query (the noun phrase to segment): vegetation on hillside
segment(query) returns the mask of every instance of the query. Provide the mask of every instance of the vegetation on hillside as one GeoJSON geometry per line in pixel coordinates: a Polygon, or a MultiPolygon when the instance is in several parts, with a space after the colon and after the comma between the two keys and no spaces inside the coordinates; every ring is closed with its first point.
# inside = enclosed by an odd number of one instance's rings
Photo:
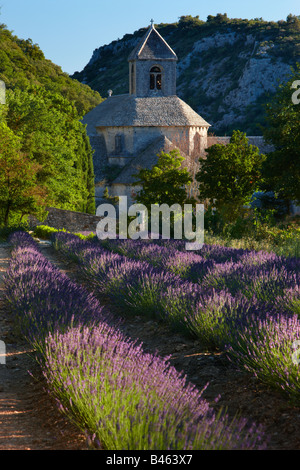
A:
{"type": "MultiPolygon", "coordinates": [[[[175,51],[178,57],[177,94],[212,125],[212,131],[221,135],[225,134],[229,135],[237,128],[249,135],[261,135],[260,125],[264,123],[265,117],[264,103],[268,102],[277,85],[277,80],[284,81],[285,75],[296,62],[300,55],[300,18],[290,14],[287,19],[274,22],[265,21],[261,18],[249,19],[228,18],[226,14],[209,15],[206,22],[197,17],[182,16],[177,23],[156,25],[157,30],[175,51]]],[[[90,61],[82,71],[73,73],[73,78],[87,84],[105,96],[110,88],[116,94],[129,93],[127,57],[148,28],[142,28],[132,34],[126,34],[123,38],[96,49],[90,61]]]]}
{"type": "Polygon", "coordinates": [[[68,74],[63,72],[60,66],[57,65],[45,58],[44,54],[38,45],[33,43],[31,39],[24,40],[19,38],[7,29],[6,25],[0,23],[0,80],[3,80],[7,89],[18,89],[23,90],[30,86],[36,85],[42,87],[50,92],[58,93],[69,101],[74,103],[79,115],[83,115],[102,101],[102,99],[98,92],[91,89],[90,87],[70,78],[68,74]]]}
{"type": "Polygon", "coordinates": [[[84,126],[80,121],[83,115],[102,101],[100,94],[71,78],[56,65],[46,59],[40,48],[29,39],[25,40],[17,38],[4,25],[0,25],[0,78],[5,84],[6,89],[5,104],[0,105],[0,122],[2,126],[0,136],[1,195],[0,224],[20,223],[27,214],[41,215],[46,206],[95,213],[94,187],[93,152],[84,126]],[[24,164],[22,176],[24,184],[20,184],[17,191],[12,191],[10,184],[11,178],[20,179],[21,174],[12,173],[14,165],[18,166],[21,160],[24,164]],[[32,175],[32,184],[28,186],[25,183],[32,175]],[[7,138],[13,144],[8,152],[7,138]]]}

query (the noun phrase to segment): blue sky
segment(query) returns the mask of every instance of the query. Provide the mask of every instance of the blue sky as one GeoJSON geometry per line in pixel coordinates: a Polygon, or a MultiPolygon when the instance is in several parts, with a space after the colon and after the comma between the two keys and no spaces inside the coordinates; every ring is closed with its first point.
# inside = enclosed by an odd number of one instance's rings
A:
{"type": "Polygon", "coordinates": [[[260,17],[269,21],[275,21],[286,18],[289,13],[300,15],[300,0],[254,0],[247,2],[240,0],[229,0],[225,1],[215,0],[204,1],[198,0],[96,0],[0,0],[1,11],[0,22],[4,24],[20,38],[26,39],[30,38],[42,48],[46,58],[61,66],[63,71],[70,74],[83,69],[90,59],[94,49],[122,37],[127,33],[132,33],[142,27],[147,27],[152,17],[155,23],[172,23],[177,21],[180,16],[186,15],[199,16],[201,20],[206,20],[207,16],[226,12],[229,18],[250,18],[260,17]]]}

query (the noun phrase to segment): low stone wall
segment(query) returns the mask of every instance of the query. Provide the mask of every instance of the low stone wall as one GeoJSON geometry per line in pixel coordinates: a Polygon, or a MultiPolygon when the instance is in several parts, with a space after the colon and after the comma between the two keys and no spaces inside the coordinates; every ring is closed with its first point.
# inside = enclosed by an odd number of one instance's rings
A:
{"type": "MultiPolygon", "coordinates": [[[[274,150],[274,147],[271,145],[266,143],[263,137],[264,136],[246,136],[250,145],[251,145],[258,147],[260,153],[266,153],[270,152],[274,150]]],[[[207,139],[207,148],[215,144],[221,144],[225,145],[230,143],[230,137],[228,136],[208,136],[207,139]]]]}
{"type": "Polygon", "coordinates": [[[96,227],[98,223],[101,219],[101,217],[95,215],[78,212],[74,211],[58,209],[49,207],[51,208],[47,208],[48,214],[47,218],[43,221],[38,221],[35,217],[30,217],[29,222],[31,229],[38,225],[46,225],[55,228],[60,229],[64,229],[71,232],[76,232],[89,231],[96,232],[96,227]]]}

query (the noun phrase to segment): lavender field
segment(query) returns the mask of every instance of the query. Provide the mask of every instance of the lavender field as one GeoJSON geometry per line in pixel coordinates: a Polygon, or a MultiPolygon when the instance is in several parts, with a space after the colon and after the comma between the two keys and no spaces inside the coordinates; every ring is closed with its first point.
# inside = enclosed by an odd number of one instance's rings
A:
{"type": "Polygon", "coordinates": [[[205,245],[199,252],[185,252],[182,241],[81,240],[77,236],[61,232],[53,236],[53,245],[60,253],[76,261],[92,292],[74,283],[44,258],[37,245],[27,233],[15,233],[10,240],[13,245],[12,259],[6,278],[6,295],[22,332],[35,348],[50,391],[56,398],[62,411],[86,433],[92,447],[108,449],[265,449],[266,439],[262,430],[254,424],[242,419],[231,421],[224,415],[216,415],[200,392],[162,358],[143,352],[142,348],[121,333],[114,318],[104,313],[101,299],[108,299],[110,305],[129,315],[142,315],[164,322],[174,329],[201,340],[208,350],[225,351],[228,357],[236,366],[251,373],[270,386],[279,390],[295,403],[300,405],[299,368],[295,346],[300,339],[299,317],[300,307],[299,282],[299,258],[285,258],[269,253],[205,245]]]}
{"type": "Polygon", "coordinates": [[[300,292],[299,288],[300,266],[299,258],[284,258],[271,253],[206,245],[198,252],[184,252],[184,241],[164,240],[159,241],[109,240],[102,242],[79,241],[76,237],[60,233],[55,236],[55,246],[65,254],[77,260],[82,271],[94,288],[95,292],[107,295],[111,301],[131,314],[137,313],[158,318],[169,323],[171,327],[184,330],[202,340],[208,348],[226,350],[230,360],[249,371],[271,386],[281,390],[290,398],[299,402],[300,394],[300,383],[299,364],[295,363],[295,346],[300,339],[299,317],[300,309],[300,292]]]}

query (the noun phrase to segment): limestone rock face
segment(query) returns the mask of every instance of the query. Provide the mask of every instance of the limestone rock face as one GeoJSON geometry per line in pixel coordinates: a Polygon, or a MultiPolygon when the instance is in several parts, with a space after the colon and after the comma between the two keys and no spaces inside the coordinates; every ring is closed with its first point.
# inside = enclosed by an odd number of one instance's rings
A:
{"type": "MultiPolygon", "coordinates": [[[[210,132],[220,135],[229,135],[233,129],[239,129],[249,135],[257,135],[262,134],[259,125],[262,121],[264,106],[268,99],[267,94],[275,91],[279,83],[286,81],[291,70],[299,58],[299,32],[288,29],[288,23],[284,21],[247,23],[242,20],[238,22],[230,21],[224,25],[213,25],[201,24],[197,26],[183,27],[180,23],[158,25],[156,28],[176,54],[177,58],[176,75],[176,95],[211,124],[210,132]]],[[[132,34],[127,34],[122,38],[95,50],[89,63],[82,72],[79,72],[73,77],[88,84],[106,98],[108,89],[113,89],[113,95],[127,94],[130,90],[127,58],[134,51],[141,51],[149,57],[149,49],[141,49],[141,42],[147,30],[143,28],[132,34]]],[[[142,59],[138,64],[144,66],[142,59]]],[[[169,58],[171,67],[172,53],[169,58]]]]}

